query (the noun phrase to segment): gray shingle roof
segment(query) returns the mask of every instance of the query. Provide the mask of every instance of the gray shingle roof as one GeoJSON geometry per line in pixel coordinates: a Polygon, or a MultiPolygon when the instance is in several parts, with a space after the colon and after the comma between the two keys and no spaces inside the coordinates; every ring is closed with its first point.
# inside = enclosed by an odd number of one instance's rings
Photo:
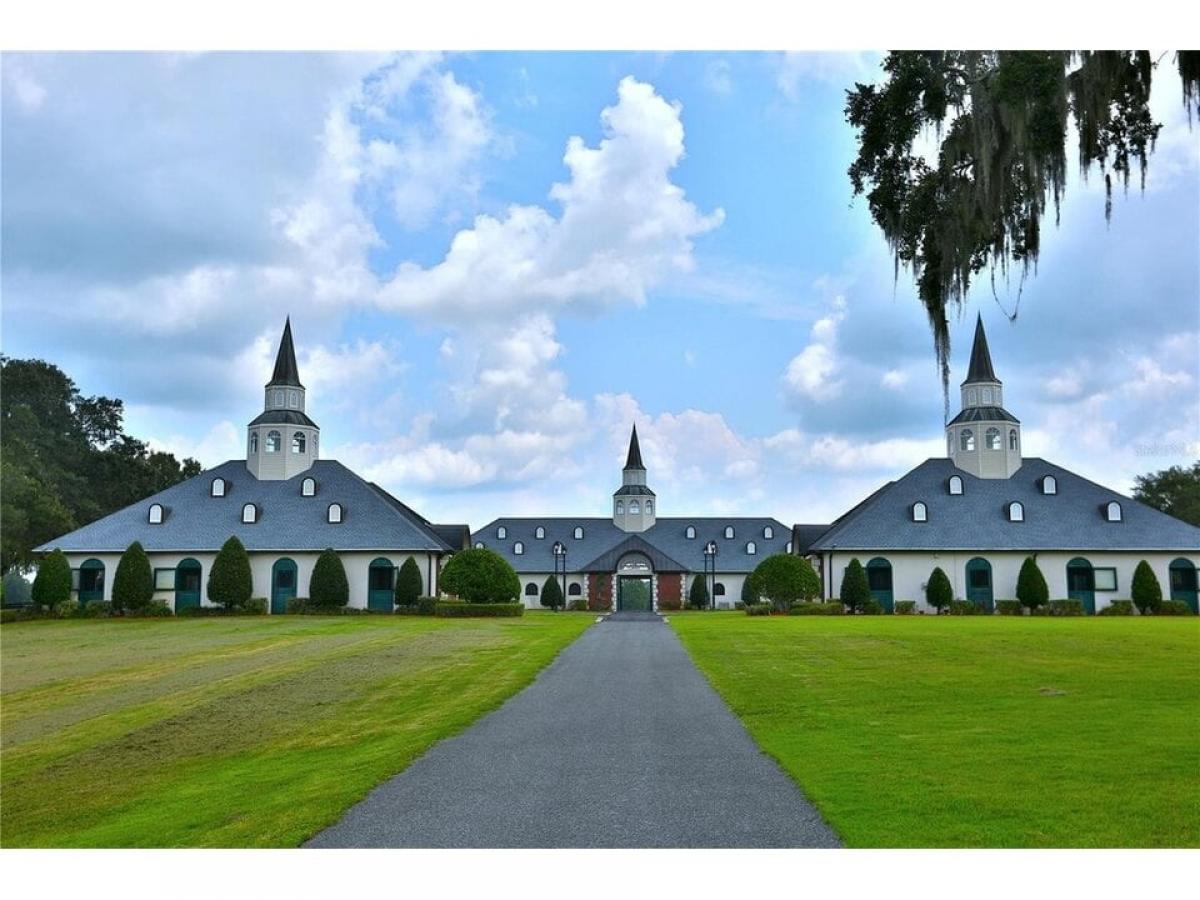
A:
{"type": "Polygon", "coordinates": [[[273,409],[262,412],[250,422],[250,426],[265,424],[277,424],[302,425],[319,429],[315,422],[303,412],[296,410],[273,409]]]}
{"type": "Polygon", "coordinates": [[[981,314],[978,314],[972,350],[969,363],[967,376],[963,383],[987,381],[992,382],[1000,381],[995,375],[985,333],[982,322],[981,314]]]}
{"type": "Polygon", "coordinates": [[[656,496],[655,491],[644,485],[624,485],[614,492],[614,496],[656,496]]]}
{"type": "Polygon", "coordinates": [[[1001,421],[1019,423],[1018,419],[1002,407],[992,406],[983,406],[979,407],[967,407],[960,412],[947,424],[954,425],[962,422],[981,421],[1001,421]]]}
{"type": "Polygon", "coordinates": [[[811,546],[813,550],[1163,550],[1200,551],[1200,529],[1038,458],[1025,458],[1021,467],[1010,479],[980,479],[960,469],[947,458],[930,459],[884,487],[839,520],[811,546]],[[1123,522],[1107,522],[1102,507],[1113,499],[1122,504],[1123,522]],[[928,522],[912,522],[911,505],[918,500],[928,504],[928,522]],[[1024,505],[1024,522],[1010,522],[1005,511],[1012,500],[1024,505]],[[948,495],[947,480],[952,473],[962,477],[965,493],[954,496],[948,495]],[[1046,474],[1057,479],[1057,494],[1043,495],[1038,482],[1046,474]]]}
{"type": "Polygon", "coordinates": [[[135,539],[147,550],[215,551],[233,534],[250,550],[320,550],[329,547],[340,550],[420,551],[448,552],[452,549],[428,521],[334,460],[318,460],[309,470],[288,480],[258,481],[248,471],[244,460],[231,460],[37,548],[38,552],[59,548],[69,552],[121,552],[135,539]],[[162,525],[148,523],[148,507],[157,501],[168,510],[162,525]],[[246,502],[259,507],[259,521],[254,524],[241,523],[241,511],[246,502]],[[343,523],[327,523],[327,507],[334,502],[343,504],[343,523]],[[318,482],[314,497],[301,497],[301,480],[309,475],[318,482]],[[225,497],[210,497],[211,482],[216,476],[227,480],[225,497]]]}
{"type": "MultiPolygon", "coordinates": [[[[730,517],[658,518],[656,524],[637,536],[666,556],[692,571],[699,572],[704,568],[703,546],[711,539],[718,543],[717,569],[719,573],[750,572],[766,556],[784,552],[792,536],[789,529],[773,518],[730,517]],[[735,528],[735,538],[724,539],[724,529],[728,524],[735,528]],[[756,543],[756,555],[746,554],[745,547],[748,540],[756,543]],[[689,525],[696,528],[696,538],[687,539],[686,530],[689,525]],[[762,530],[767,527],[773,528],[773,539],[764,539],[762,530]]],[[[473,533],[472,539],[501,554],[518,573],[551,572],[554,568],[551,549],[556,541],[561,541],[567,549],[567,570],[576,573],[632,536],[615,526],[611,518],[518,517],[497,519],[473,533]],[[572,533],[577,525],[584,529],[584,539],[575,540],[572,533]],[[514,554],[513,547],[519,540],[524,546],[524,554],[514,554]],[[537,539],[534,532],[539,525],[545,528],[545,538],[537,539]],[[506,538],[498,539],[495,533],[499,527],[507,528],[506,538]]]]}
{"type": "Polygon", "coordinates": [[[272,377],[267,386],[283,385],[303,387],[299,379],[293,340],[290,325],[290,316],[285,320],[285,326],[277,355],[272,377]]]}

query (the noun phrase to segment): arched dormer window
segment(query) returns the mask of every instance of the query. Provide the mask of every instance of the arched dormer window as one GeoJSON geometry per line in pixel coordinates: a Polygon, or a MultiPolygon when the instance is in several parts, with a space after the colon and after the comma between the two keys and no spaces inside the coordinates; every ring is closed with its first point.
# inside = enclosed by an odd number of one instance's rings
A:
{"type": "Polygon", "coordinates": [[[584,537],[584,529],[580,526],[575,526],[573,533],[573,538],[577,540],[582,540],[584,537]]]}
{"type": "Polygon", "coordinates": [[[341,504],[334,502],[329,505],[327,509],[327,522],[331,524],[341,524],[343,521],[343,508],[341,504]]]}
{"type": "Polygon", "coordinates": [[[258,436],[257,432],[251,432],[249,440],[249,450],[251,454],[257,454],[258,450],[258,436]]]}
{"type": "Polygon", "coordinates": [[[272,453],[279,452],[281,448],[281,433],[272,429],[267,436],[265,449],[267,453],[272,453]]]}
{"type": "Polygon", "coordinates": [[[785,553],[789,555],[793,554],[793,545],[792,541],[788,541],[785,548],[785,553]]]}
{"type": "Polygon", "coordinates": [[[484,549],[485,545],[483,541],[476,541],[474,545],[474,549],[484,549]]]}
{"type": "Polygon", "coordinates": [[[522,555],[524,552],[524,546],[522,541],[516,541],[513,546],[513,553],[516,555],[522,555]]]}
{"type": "Polygon", "coordinates": [[[1057,482],[1055,477],[1051,475],[1045,475],[1041,480],[1041,492],[1045,495],[1057,495],[1057,482]]]}
{"type": "Polygon", "coordinates": [[[685,528],[685,538],[691,540],[696,538],[696,530],[694,526],[690,525],[685,528]]]}
{"type": "Polygon", "coordinates": [[[501,525],[497,527],[496,535],[497,539],[502,540],[507,537],[507,531],[506,527],[501,525]]]}
{"type": "Polygon", "coordinates": [[[755,541],[749,541],[746,545],[746,553],[749,555],[755,555],[757,550],[755,541]]]}
{"type": "Polygon", "coordinates": [[[154,503],[150,505],[148,512],[148,520],[149,524],[162,524],[165,516],[165,511],[163,505],[158,503],[154,503]]]}
{"type": "Polygon", "coordinates": [[[1009,441],[1009,449],[1015,452],[1018,448],[1018,438],[1016,429],[1010,429],[1008,437],[1009,441]]]}
{"type": "Polygon", "coordinates": [[[257,506],[253,503],[245,503],[242,509],[241,521],[245,524],[255,524],[258,520],[258,511],[257,506]]]}
{"type": "Polygon", "coordinates": [[[624,502],[618,499],[616,506],[616,513],[619,515],[624,515],[625,511],[624,502]]]}
{"type": "Polygon", "coordinates": [[[306,439],[303,432],[298,431],[293,434],[291,446],[291,452],[294,454],[303,454],[306,449],[306,439]]]}
{"type": "Polygon", "coordinates": [[[212,480],[210,487],[210,496],[217,498],[224,497],[226,493],[226,482],[223,478],[217,477],[212,480]]]}
{"type": "Polygon", "coordinates": [[[545,528],[542,526],[537,526],[535,530],[535,539],[541,540],[545,538],[545,528]]]}
{"type": "Polygon", "coordinates": [[[985,446],[990,451],[998,451],[1002,449],[1001,433],[998,428],[992,427],[987,429],[985,436],[985,446]]]}
{"type": "Polygon", "coordinates": [[[948,494],[957,496],[964,494],[964,486],[963,479],[957,475],[952,475],[948,480],[948,494]]]}
{"type": "Polygon", "coordinates": [[[733,539],[735,536],[735,530],[733,526],[727,525],[724,530],[724,535],[725,539],[733,539]]]}
{"type": "Polygon", "coordinates": [[[1014,501],[1008,504],[1008,518],[1010,522],[1024,522],[1024,511],[1023,504],[1017,501],[1014,501]]]}
{"type": "Polygon", "coordinates": [[[302,496],[308,497],[315,496],[316,488],[316,483],[314,478],[310,477],[306,477],[302,480],[301,489],[302,496]]]}
{"type": "Polygon", "coordinates": [[[763,538],[767,540],[773,539],[773,526],[768,525],[763,528],[763,538]]]}
{"type": "Polygon", "coordinates": [[[922,501],[917,501],[913,503],[911,510],[912,521],[917,522],[928,522],[928,516],[927,505],[922,501]]]}
{"type": "Polygon", "coordinates": [[[1123,519],[1123,511],[1120,503],[1116,501],[1110,501],[1104,506],[1105,517],[1108,522],[1121,522],[1123,519]]]}
{"type": "Polygon", "coordinates": [[[638,501],[634,500],[630,502],[629,509],[629,513],[632,515],[640,515],[641,509],[638,501]]]}
{"type": "Polygon", "coordinates": [[[974,451],[975,447],[975,438],[972,429],[963,429],[960,434],[960,449],[963,451],[974,451]]]}

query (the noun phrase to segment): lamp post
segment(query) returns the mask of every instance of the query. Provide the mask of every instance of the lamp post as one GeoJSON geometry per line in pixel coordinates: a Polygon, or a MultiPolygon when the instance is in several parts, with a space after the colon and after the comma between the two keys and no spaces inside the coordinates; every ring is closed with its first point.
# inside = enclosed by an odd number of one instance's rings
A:
{"type": "Polygon", "coordinates": [[[704,547],[704,554],[705,574],[708,578],[710,582],[710,608],[715,609],[715,575],[716,559],[718,552],[718,546],[715,540],[710,540],[704,547]]]}
{"type": "Polygon", "coordinates": [[[566,561],[567,549],[562,542],[556,541],[552,548],[554,560],[554,575],[556,579],[559,577],[560,562],[561,560],[561,566],[562,603],[565,607],[566,601],[566,561]]]}

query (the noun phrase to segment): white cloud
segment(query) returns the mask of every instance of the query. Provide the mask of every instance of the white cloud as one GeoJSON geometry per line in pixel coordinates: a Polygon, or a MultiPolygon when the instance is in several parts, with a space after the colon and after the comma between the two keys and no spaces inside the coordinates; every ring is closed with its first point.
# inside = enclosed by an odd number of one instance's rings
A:
{"type": "Polygon", "coordinates": [[[899,391],[903,390],[907,384],[909,379],[908,373],[899,369],[889,369],[882,377],[880,382],[882,386],[890,390],[899,391]]]}
{"type": "Polygon", "coordinates": [[[26,66],[18,59],[6,54],[2,68],[4,85],[9,89],[19,108],[26,113],[35,112],[41,107],[47,96],[47,90],[28,70],[26,66]]]}
{"type": "Polygon", "coordinates": [[[731,75],[731,68],[729,62],[724,59],[718,59],[709,63],[705,70],[705,84],[711,92],[720,97],[729,97],[733,91],[733,85],[731,75]]]}
{"type": "Polygon", "coordinates": [[[245,459],[244,432],[228,420],[221,420],[198,440],[181,434],[173,434],[161,437],[150,436],[145,440],[152,450],[173,453],[178,460],[190,457],[198,460],[205,469],[210,468],[232,459],[245,459]]]}
{"type": "Polygon", "coordinates": [[[788,100],[797,101],[802,95],[802,83],[808,81],[849,89],[854,82],[873,83],[883,76],[878,64],[881,54],[871,52],[846,52],[796,51],[782,54],[779,58],[776,73],[776,87],[788,100]]]}
{"type": "Polygon", "coordinates": [[[812,325],[809,344],[789,363],[783,377],[785,390],[793,396],[801,396],[819,403],[824,403],[837,398],[841,392],[844,383],[835,377],[838,370],[838,361],[836,356],[838,328],[846,316],[846,303],[844,297],[839,296],[834,299],[831,311],[812,325]]]}

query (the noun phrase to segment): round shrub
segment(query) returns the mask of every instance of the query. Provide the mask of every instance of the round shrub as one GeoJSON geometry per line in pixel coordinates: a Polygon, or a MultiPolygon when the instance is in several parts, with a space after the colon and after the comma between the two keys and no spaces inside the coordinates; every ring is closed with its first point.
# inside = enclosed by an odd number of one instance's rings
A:
{"type": "Polygon", "coordinates": [[[752,594],[770,600],[776,610],[785,611],[794,603],[808,601],[817,597],[820,592],[820,584],[818,576],[810,563],[802,557],[786,554],[775,554],[761,561],[747,579],[753,585],[752,594]]]}
{"type": "Polygon", "coordinates": [[[237,609],[245,606],[251,597],[253,588],[249,558],[244,546],[236,536],[231,536],[224,544],[214,560],[206,585],[206,593],[209,600],[228,609],[237,609]]]}
{"type": "Polygon", "coordinates": [[[1131,586],[1131,600],[1137,607],[1140,613],[1144,614],[1157,612],[1161,607],[1163,599],[1161,586],[1153,570],[1146,560],[1141,560],[1135,568],[1131,586]]]}
{"type": "Polygon", "coordinates": [[[319,556],[315,564],[310,581],[309,599],[312,606],[321,610],[331,610],[347,606],[349,598],[349,585],[344,566],[337,553],[331,548],[327,548],[319,556]]]}
{"type": "Polygon", "coordinates": [[[31,589],[31,599],[34,604],[44,607],[52,607],[70,600],[72,576],[69,563],[64,553],[56,548],[44,559],[39,567],[31,589]]]}
{"type": "Polygon", "coordinates": [[[503,557],[488,548],[472,548],[454,554],[442,571],[440,582],[442,590],[469,603],[505,603],[517,601],[521,595],[521,587],[519,579],[512,567],[503,557]]]}
{"type": "Polygon", "coordinates": [[[1048,587],[1043,574],[1037,564],[1035,557],[1031,556],[1025,559],[1019,572],[1016,589],[1017,599],[1026,607],[1033,611],[1047,603],[1049,599],[1048,587]]]}
{"type": "Polygon", "coordinates": [[[408,557],[401,566],[397,575],[395,589],[395,605],[400,606],[414,606],[423,591],[423,581],[419,567],[414,557],[408,557]]]}
{"type": "Polygon", "coordinates": [[[840,599],[852,614],[864,608],[867,602],[872,599],[866,573],[860,561],[856,558],[852,558],[846,568],[841,588],[840,599]]]}
{"type": "Polygon", "coordinates": [[[112,585],[112,608],[117,611],[140,612],[150,606],[154,592],[153,576],[149,559],[141,544],[136,541],[129,545],[122,555],[118,563],[112,585]]]}

